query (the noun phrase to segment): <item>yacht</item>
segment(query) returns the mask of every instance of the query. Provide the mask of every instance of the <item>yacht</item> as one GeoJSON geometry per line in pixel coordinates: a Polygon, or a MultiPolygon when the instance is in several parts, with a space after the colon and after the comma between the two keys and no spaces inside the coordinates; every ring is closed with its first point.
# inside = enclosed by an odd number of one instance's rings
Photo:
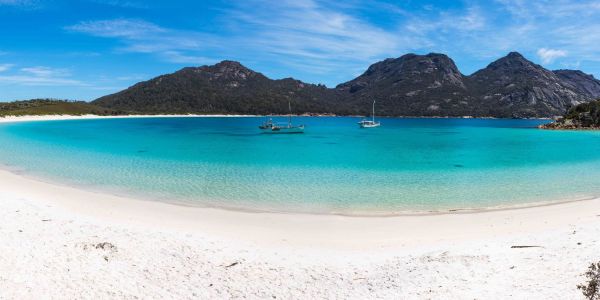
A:
{"type": "Polygon", "coordinates": [[[373,101],[372,116],[372,120],[364,119],[358,122],[360,128],[371,128],[378,127],[381,125],[380,122],[376,122],[375,119],[375,101],[373,101]]]}
{"type": "Polygon", "coordinates": [[[293,125],[292,122],[291,105],[288,101],[289,113],[287,125],[286,123],[277,123],[273,122],[272,118],[270,118],[258,127],[263,132],[261,133],[281,134],[304,133],[305,125],[293,125]]]}

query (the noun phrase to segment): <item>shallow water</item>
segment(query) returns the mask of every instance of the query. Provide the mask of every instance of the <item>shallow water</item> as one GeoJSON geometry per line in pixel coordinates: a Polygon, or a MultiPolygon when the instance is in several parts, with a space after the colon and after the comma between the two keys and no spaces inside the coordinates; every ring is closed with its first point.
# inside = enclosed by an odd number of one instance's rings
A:
{"type": "Polygon", "coordinates": [[[381,118],[382,128],[358,129],[356,118],[294,118],[295,123],[304,123],[307,127],[304,135],[263,135],[257,127],[264,119],[245,117],[241,118],[145,118],[53,121],[0,124],[0,163],[11,169],[35,176],[90,188],[155,199],[243,209],[349,213],[390,212],[409,210],[440,210],[511,205],[542,201],[600,196],[600,133],[591,131],[547,131],[535,129],[543,120],[415,119],[381,118]]]}

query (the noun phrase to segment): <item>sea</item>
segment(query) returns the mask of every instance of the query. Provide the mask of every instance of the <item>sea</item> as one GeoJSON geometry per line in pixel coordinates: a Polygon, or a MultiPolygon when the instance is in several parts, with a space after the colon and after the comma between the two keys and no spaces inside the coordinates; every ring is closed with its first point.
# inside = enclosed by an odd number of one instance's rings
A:
{"type": "MultiPolygon", "coordinates": [[[[0,124],[0,168],[42,180],[80,188],[155,201],[239,210],[361,215],[393,214],[501,208],[600,197],[600,131],[558,131],[537,129],[545,120],[480,119],[379,118],[382,127],[360,129],[354,117],[293,117],[293,123],[306,125],[304,134],[264,134],[257,128],[266,118],[256,117],[160,117],[19,122],[0,124]]],[[[275,120],[285,122],[285,117],[275,120]]]]}

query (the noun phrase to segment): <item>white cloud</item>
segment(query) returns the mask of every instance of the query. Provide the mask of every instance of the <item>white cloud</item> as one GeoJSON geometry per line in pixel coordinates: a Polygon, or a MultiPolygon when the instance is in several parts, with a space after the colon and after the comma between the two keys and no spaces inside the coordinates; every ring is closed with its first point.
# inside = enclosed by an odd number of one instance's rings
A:
{"type": "Polygon", "coordinates": [[[79,32],[102,37],[117,37],[131,39],[144,39],[151,35],[155,35],[166,32],[167,30],[156,25],[142,20],[118,19],[106,20],[82,22],[72,26],[68,26],[67,29],[72,31],[79,32]]]}
{"type": "Polygon", "coordinates": [[[3,72],[8,70],[14,66],[13,64],[0,64],[0,72],[3,72]]]}
{"type": "Polygon", "coordinates": [[[126,8],[130,8],[143,9],[148,7],[141,1],[133,1],[113,0],[88,0],[91,2],[110,6],[126,8]]]}
{"type": "Polygon", "coordinates": [[[51,78],[34,76],[16,75],[9,75],[5,76],[0,76],[0,83],[18,84],[30,86],[88,86],[85,84],[80,81],[71,79],[59,78],[51,78]]]}
{"type": "Polygon", "coordinates": [[[21,71],[39,77],[65,77],[70,75],[67,69],[58,69],[47,67],[41,66],[37,66],[35,67],[31,67],[21,68],[21,71]]]}
{"type": "MultiPolygon", "coordinates": [[[[549,64],[562,57],[561,63],[574,63],[570,61],[600,60],[596,45],[600,44],[600,24],[597,20],[600,6],[597,1],[586,0],[578,1],[556,0],[552,4],[521,0],[497,0],[483,4],[471,1],[451,8],[442,8],[435,4],[408,10],[403,3],[391,4],[385,1],[370,1],[368,5],[360,1],[334,2],[315,0],[284,0],[274,1],[249,0],[231,2],[219,11],[219,16],[213,21],[218,32],[185,30],[171,28],[140,19],[118,19],[85,21],[65,28],[70,31],[119,41],[114,50],[123,53],[148,53],[166,61],[182,64],[208,64],[223,59],[235,59],[243,62],[267,65],[280,74],[293,75],[295,70],[333,80],[347,79],[352,73],[361,72],[370,64],[387,57],[397,57],[408,52],[441,52],[464,61],[479,61],[482,65],[511,51],[518,51],[530,57],[538,56],[540,63],[549,64]],[[280,71],[282,65],[292,70],[280,71]]],[[[91,0],[113,4],[113,0],[91,0]]]]}
{"type": "MultiPolygon", "coordinates": [[[[9,72],[8,74],[0,76],[0,84],[15,84],[29,86],[91,86],[79,80],[72,79],[67,69],[59,69],[42,66],[37,66],[35,67],[27,67],[19,69],[17,72],[9,72]]],[[[5,71],[9,70],[12,65],[8,65],[5,71]]]]}
{"type": "Polygon", "coordinates": [[[559,58],[567,56],[567,52],[563,50],[540,48],[537,52],[538,57],[541,59],[544,64],[549,64],[553,62],[558,58],[559,58]]]}
{"type": "Polygon", "coordinates": [[[394,55],[410,44],[414,45],[418,42],[406,36],[377,27],[350,14],[331,9],[314,1],[282,1],[275,3],[267,3],[258,1],[251,1],[244,4],[240,4],[228,13],[231,20],[252,29],[252,35],[245,37],[240,37],[244,44],[253,44],[273,55],[281,55],[311,67],[310,65],[320,66],[324,64],[352,60],[362,63],[394,55]]]}
{"type": "MultiPolygon", "coordinates": [[[[574,64],[578,61],[600,61],[600,56],[598,56],[597,46],[600,42],[600,24],[597,17],[600,12],[600,3],[596,0],[584,0],[578,1],[556,0],[551,3],[539,1],[509,0],[497,0],[504,10],[512,15],[505,20],[510,20],[508,25],[512,28],[523,28],[523,34],[512,38],[514,46],[537,54],[542,63],[550,63],[559,58],[563,58],[560,63],[574,64]]],[[[511,38],[508,34],[505,38],[511,38]]]]}
{"type": "MultiPolygon", "coordinates": [[[[122,52],[145,53],[154,54],[167,61],[178,63],[192,63],[197,64],[212,63],[221,59],[253,60],[257,58],[268,61],[276,61],[311,72],[317,69],[332,72],[346,67],[355,68],[364,68],[375,60],[399,56],[402,52],[423,45],[423,39],[398,33],[396,28],[389,30],[375,26],[349,13],[345,13],[338,3],[325,5],[320,2],[309,0],[294,1],[283,0],[276,2],[256,1],[236,2],[227,10],[223,11],[222,27],[230,31],[226,34],[213,34],[196,31],[187,31],[163,27],[147,21],[136,19],[123,19],[88,21],[65,27],[69,31],[83,33],[94,36],[118,39],[123,45],[115,49],[122,52]]],[[[466,18],[460,21],[466,26],[476,26],[478,19],[466,18]]]]}
{"type": "Polygon", "coordinates": [[[117,38],[124,44],[115,50],[121,52],[155,54],[165,60],[176,63],[192,63],[199,64],[209,62],[214,62],[214,60],[198,55],[198,51],[208,49],[215,46],[214,42],[218,37],[198,32],[177,30],[162,27],[147,21],[135,19],[116,19],[112,20],[86,21],[65,28],[69,31],[83,33],[95,36],[109,38],[117,38]]]}

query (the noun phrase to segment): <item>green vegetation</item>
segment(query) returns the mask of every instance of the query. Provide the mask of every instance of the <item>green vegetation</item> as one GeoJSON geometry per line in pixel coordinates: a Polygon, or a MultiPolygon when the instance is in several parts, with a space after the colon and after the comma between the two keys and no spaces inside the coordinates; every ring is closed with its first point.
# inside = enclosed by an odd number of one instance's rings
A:
{"type": "Polygon", "coordinates": [[[600,129],[600,100],[597,100],[586,103],[580,104],[572,108],[566,113],[564,117],[552,123],[541,126],[541,128],[548,129],[600,129]]]}
{"type": "Polygon", "coordinates": [[[99,106],[82,101],[73,101],[50,99],[34,99],[32,100],[9,102],[4,103],[0,102],[0,117],[9,116],[40,115],[83,115],[87,114],[102,115],[114,115],[123,114],[117,111],[100,107],[99,106]]]}
{"type": "Polygon", "coordinates": [[[576,106],[570,109],[564,118],[579,123],[583,127],[600,127],[600,100],[596,100],[588,103],[584,103],[576,106]]]}

